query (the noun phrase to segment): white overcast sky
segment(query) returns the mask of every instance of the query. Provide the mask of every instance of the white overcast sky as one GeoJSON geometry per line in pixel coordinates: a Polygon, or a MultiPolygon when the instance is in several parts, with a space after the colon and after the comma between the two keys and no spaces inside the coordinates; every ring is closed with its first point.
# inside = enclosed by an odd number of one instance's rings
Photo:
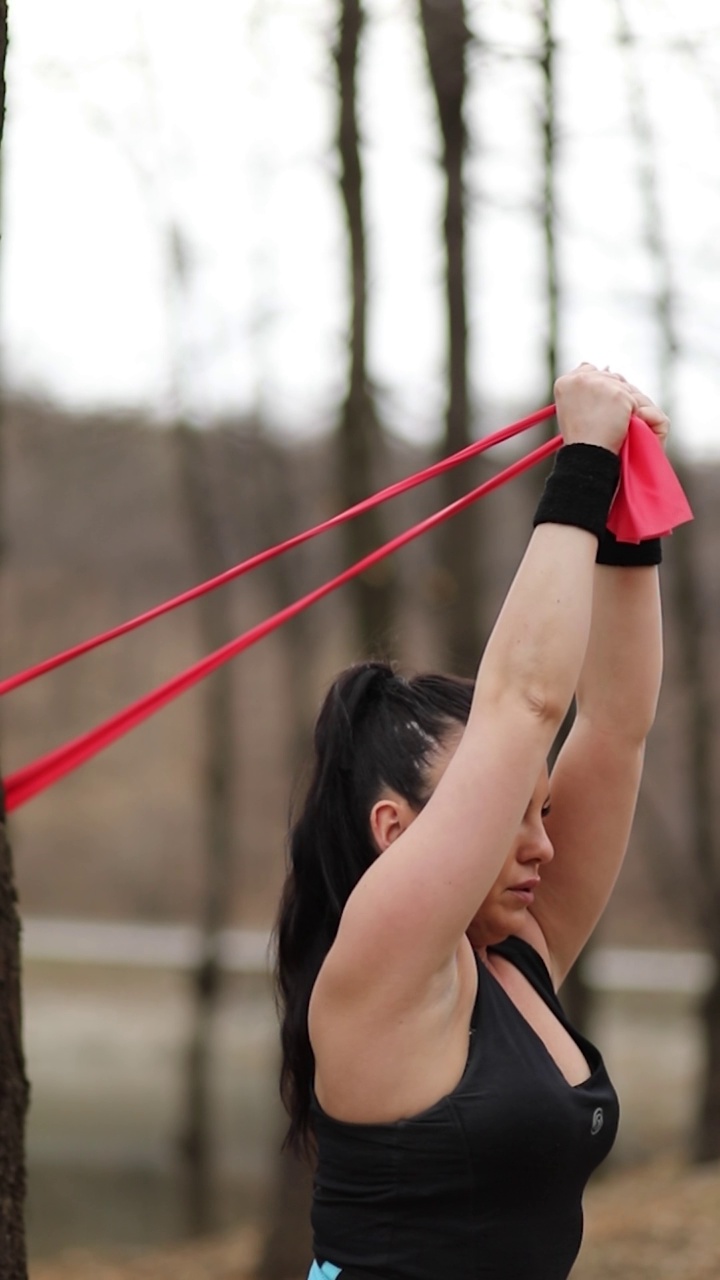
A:
{"type": "MultiPolygon", "coordinates": [[[[181,395],[200,421],[219,411],[260,409],[281,428],[313,431],[330,424],[344,380],[346,297],[344,233],[333,152],[335,100],[331,51],[337,0],[146,0],[113,4],[87,0],[20,0],[12,6],[4,169],[1,305],[5,377],[10,384],[77,407],[142,405],[161,415],[169,412],[179,352],[181,395]],[[188,252],[186,303],[179,311],[168,303],[167,221],[180,225],[188,252]]],[[[369,0],[360,84],[372,290],[370,361],[386,418],[395,429],[427,439],[436,429],[443,409],[442,192],[435,121],[413,0],[369,0]]],[[[616,0],[558,0],[563,365],[586,358],[621,369],[656,395],[661,383],[652,313],[654,271],[642,244],[636,146],[629,126],[627,69],[615,45],[616,0]]],[[[538,76],[526,54],[536,48],[535,0],[468,0],[471,28],[485,42],[470,52],[469,268],[472,374],[475,397],[502,417],[502,404],[542,397],[542,242],[531,210],[540,190],[537,132],[538,76]]],[[[676,417],[678,437],[694,451],[719,450],[720,348],[720,14],[714,0],[627,0],[628,13],[643,42],[642,71],[657,141],[657,156],[682,321],[676,417]]]]}

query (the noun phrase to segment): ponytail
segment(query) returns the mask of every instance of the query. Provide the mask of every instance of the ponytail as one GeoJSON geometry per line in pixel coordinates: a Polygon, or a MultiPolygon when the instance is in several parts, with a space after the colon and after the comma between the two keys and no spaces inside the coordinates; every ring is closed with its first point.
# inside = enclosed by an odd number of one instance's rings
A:
{"type": "Polygon", "coordinates": [[[312,1149],[310,1114],[315,1065],[307,1027],[309,1000],[320,968],[335,939],[344,907],[355,886],[377,855],[369,824],[370,811],[384,786],[394,790],[419,810],[428,798],[427,765],[454,722],[466,723],[472,696],[472,682],[441,675],[423,675],[406,682],[387,663],[369,662],[350,667],[339,675],[326,696],[315,727],[313,770],[301,812],[291,826],[288,844],[289,865],[276,922],[276,989],[281,1018],[282,1065],[279,1091],[291,1119],[286,1144],[309,1155],[312,1149]]]}

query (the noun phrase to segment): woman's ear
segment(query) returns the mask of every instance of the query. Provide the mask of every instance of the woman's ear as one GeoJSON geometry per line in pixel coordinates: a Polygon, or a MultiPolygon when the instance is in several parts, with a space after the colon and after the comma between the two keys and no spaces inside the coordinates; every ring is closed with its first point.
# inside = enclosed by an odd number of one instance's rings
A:
{"type": "Polygon", "coordinates": [[[374,804],[370,814],[370,829],[374,842],[380,854],[400,836],[416,815],[407,801],[395,793],[383,797],[374,804]]]}

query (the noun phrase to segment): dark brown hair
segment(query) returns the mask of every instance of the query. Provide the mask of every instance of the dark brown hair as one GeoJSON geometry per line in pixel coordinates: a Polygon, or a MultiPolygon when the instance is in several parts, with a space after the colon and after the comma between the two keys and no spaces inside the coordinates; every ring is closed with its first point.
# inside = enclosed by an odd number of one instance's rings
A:
{"type": "Polygon", "coordinates": [[[288,846],[289,864],[276,924],[276,987],[281,1019],[282,1063],[280,1089],[291,1120],[286,1143],[298,1151],[311,1150],[310,1108],[314,1075],[314,1059],[308,1035],[307,1018],[311,992],[321,966],[335,938],[344,906],[358,881],[377,856],[369,825],[370,810],[384,787],[392,788],[418,810],[428,800],[427,767],[431,757],[455,725],[467,723],[473,692],[473,682],[440,674],[421,674],[405,680],[386,663],[366,662],[344,670],[332,684],[316,721],[312,772],[301,812],[291,826],[288,846]]]}

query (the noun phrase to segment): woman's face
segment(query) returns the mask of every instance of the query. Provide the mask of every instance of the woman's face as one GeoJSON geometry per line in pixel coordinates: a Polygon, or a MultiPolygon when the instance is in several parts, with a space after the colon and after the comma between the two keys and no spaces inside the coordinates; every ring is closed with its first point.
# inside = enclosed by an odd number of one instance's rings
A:
{"type": "Polygon", "coordinates": [[[512,847],[492,888],[480,906],[467,931],[468,937],[476,950],[501,941],[512,934],[517,933],[534,901],[534,892],[540,882],[543,868],[553,858],[553,848],[543,824],[550,808],[548,790],[549,782],[547,769],[544,765],[512,847]]]}
{"type": "MultiPolygon", "coordinates": [[[[540,881],[542,870],[553,858],[553,848],[544,826],[544,819],[550,811],[548,767],[543,766],[528,806],[515,839],[496,881],[480,906],[467,931],[468,937],[476,950],[501,941],[517,932],[534,900],[534,891],[540,881]]],[[[456,749],[462,735],[460,730],[439,749],[429,771],[430,788],[434,790],[456,749]]]]}

